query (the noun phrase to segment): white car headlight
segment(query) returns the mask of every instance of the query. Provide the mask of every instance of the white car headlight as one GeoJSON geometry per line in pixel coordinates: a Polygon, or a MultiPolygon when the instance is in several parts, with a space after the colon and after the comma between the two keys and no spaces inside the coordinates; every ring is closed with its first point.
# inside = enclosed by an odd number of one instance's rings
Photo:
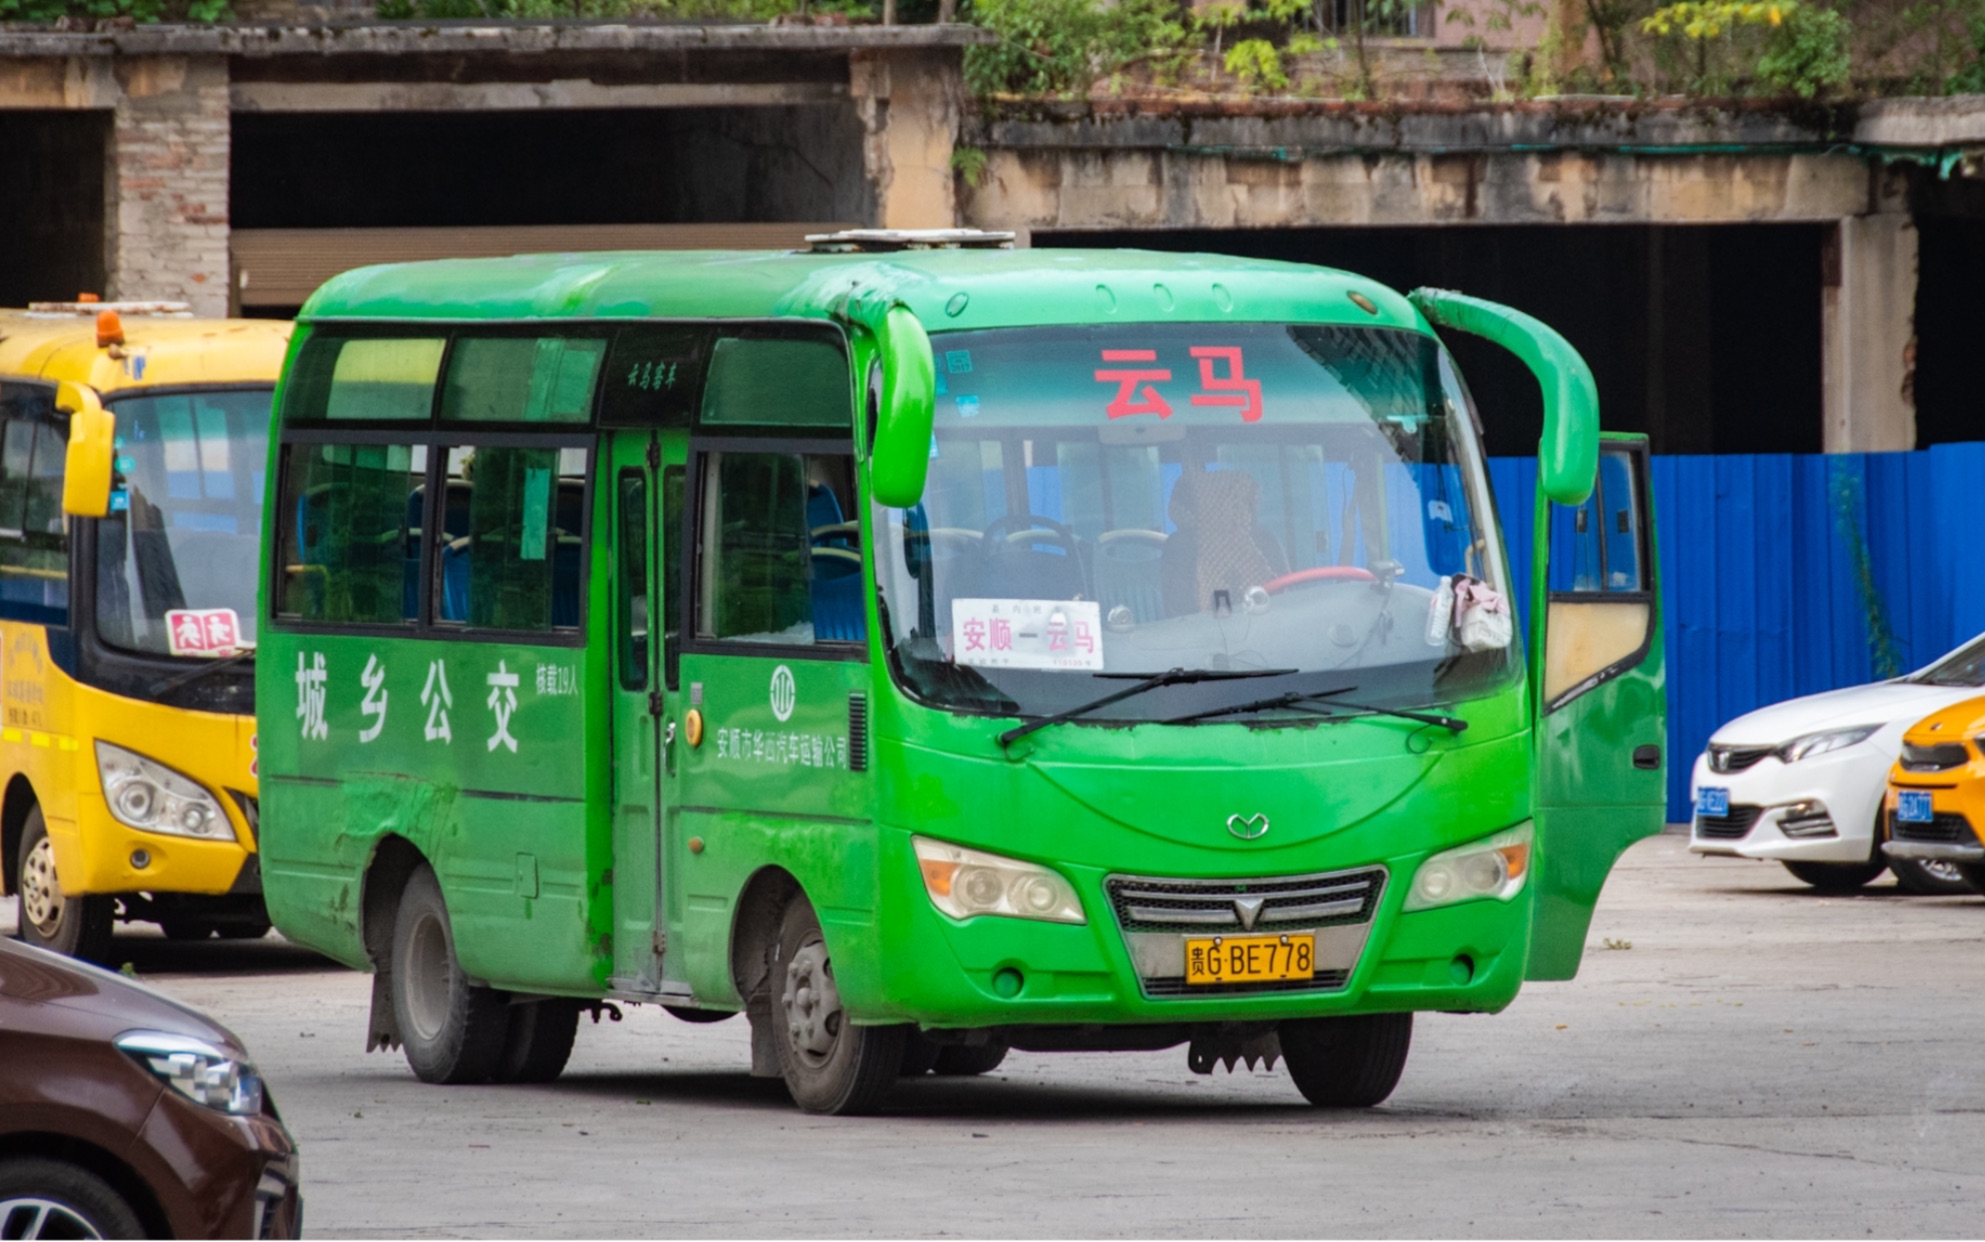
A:
{"type": "Polygon", "coordinates": [[[1869,725],[1803,735],[1792,740],[1779,747],[1776,753],[1782,761],[1789,764],[1806,758],[1847,748],[1864,741],[1880,729],[1881,725],[1869,725]]]}
{"type": "Polygon", "coordinates": [[[254,1115],[263,1111],[263,1083],[250,1064],[205,1040],[177,1034],[142,1030],[125,1033],[114,1040],[117,1047],[182,1095],[200,1105],[233,1115],[254,1115]]]}
{"type": "Polygon", "coordinates": [[[1071,884],[1056,872],[1041,866],[920,837],[911,838],[929,898],[940,911],[958,920],[987,915],[1076,924],[1087,922],[1080,901],[1071,884]]]}
{"type": "Polygon", "coordinates": [[[99,740],[95,747],[102,790],[110,814],[121,823],[144,831],[205,839],[234,839],[234,831],[218,801],[198,784],[149,758],[99,740]]]}
{"type": "Polygon", "coordinates": [[[1435,854],[1422,863],[1404,902],[1404,911],[1421,910],[1489,897],[1508,902],[1525,886],[1530,869],[1533,826],[1528,821],[1485,839],[1435,854]]]}

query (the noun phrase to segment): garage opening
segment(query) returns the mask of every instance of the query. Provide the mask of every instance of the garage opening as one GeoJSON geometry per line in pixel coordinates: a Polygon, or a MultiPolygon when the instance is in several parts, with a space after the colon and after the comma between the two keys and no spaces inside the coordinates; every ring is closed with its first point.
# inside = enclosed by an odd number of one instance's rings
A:
{"type": "Polygon", "coordinates": [[[110,131],[109,112],[7,112],[4,139],[0,145],[0,260],[0,306],[20,307],[33,300],[67,300],[82,292],[104,292],[107,277],[105,195],[106,160],[110,131]]]}
{"type": "MultiPolygon", "coordinates": [[[[1196,250],[1321,264],[1351,270],[1402,291],[1425,285],[1443,286],[1502,302],[1535,315],[1563,332],[1589,361],[1598,384],[1605,429],[1648,433],[1655,453],[1814,453],[1822,448],[1822,226],[1471,226],[1137,232],[1035,232],[1035,246],[1127,246],[1179,251],[1196,250]]],[[[1532,455],[1541,430],[1541,404],[1535,382],[1518,361],[1493,345],[1459,334],[1447,335],[1485,417],[1489,452],[1496,455],[1532,455]]]]}
{"type": "Polygon", "coordinates": [[[1918,174],[1912,195],[1918,231],[1918,284],[1915,323],[1917,343],[1915,382],[1918,446],[1985,440],[1985,419],[1980,419],[1978,324],[1981,320],[1980,291],[1985,289],[1985,182],[1918,174]]]}
{"type": "Polygon", "coordinates": [[[765,106],[759,107],[448,113],[239,113],[234,120],[231,190],[236,306],[244,313],[290,315],[318,282],[365,263],[578,249],[798,246],[805,234],[867,221],[874,199],[863,166],[861,124],[847,106],[765,106]]]}

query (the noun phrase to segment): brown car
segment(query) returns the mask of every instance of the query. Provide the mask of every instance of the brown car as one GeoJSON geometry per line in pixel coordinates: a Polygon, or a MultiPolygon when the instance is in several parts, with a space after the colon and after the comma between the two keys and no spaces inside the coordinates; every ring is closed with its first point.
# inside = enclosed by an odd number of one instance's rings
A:
{"type": "Polygon", "coordinates": [[[127,978],[9,940],[0,940],[0,1238],[293,1238],[299,1236],[302,1212],[295,1146],[239,1041],[223,1027],[161,994],[127,978]]]}

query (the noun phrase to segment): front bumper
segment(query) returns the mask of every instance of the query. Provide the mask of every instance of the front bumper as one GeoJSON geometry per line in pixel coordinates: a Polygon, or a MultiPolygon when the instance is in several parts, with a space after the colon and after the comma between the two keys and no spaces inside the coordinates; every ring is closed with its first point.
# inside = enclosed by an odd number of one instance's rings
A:
{"type": "MultiPolygon", "coordinates": [[[[1507,1006],[1520,988],[1528,958],[1531,888],[1506,901],[1483,899],[1408,914],[1400,910],[1420,854],[1327,873],[1342,876],[1383,871],[1365,909],[1352,918],[1257,924],[1252,933],[1316,933],[1318,974],[1304,983],[1238,988],[1187,985],[1173,974],[1186,938],[1250,934],[1240,927],[1191,930],[1128,925],[1110,886],[1131,877],[1068,867],[1061,868],[1084,897],[1088,923],[1080,926],[995,917],[956,921],[936,912],[923,891],[905,839],[885,847],[884,873],[901,878],[882,915],[902,932],[881,939],[899,948],[880,961],[881,985],[862,1007],[869,1021],[912,1021],[932,1028],[1248,1021],[1379,1011],[1440,1010],[1493,1012],[1507,1006]]],[[[1264,887],[1299,877],[1267,874],[1251,881],[1264,887]]]]}
{"type": "Polygon", "coordinates": [[[1693,807],[1703,786],[1727,788],[1733,815],[1714,819],[1692,815],[1690,852],[1703,855],[1791,861],[1863,863],[1871,854],[1892,756],[1866,742],[1789,765],[1770,755],[1741,772],[1717,773],[1710,768],[1706,755],[1698,756],[1691,776],[1690,799],[1693,807]]]}
{"type": "Polygon", "coordinates": [[[58,874],[65,896],[141,892],[216,895],[260,890],[259,869],[247,869],[255,854],[245,842],[255,839],[240,807],[222,799],[234,836],[230,839],[193,838],[131,829],[111,816],[100,792],[88,792],[76,797],[77,821],[60,829],[52,820],[49,832],[56,851],[58,874]],[[241,887],[245,878],[252,882],[252,890],[241,887]],[[141,867],[133,860],[141,855],[146,863],[141,867]]]}
{"type": "Polygon", "coordinates": [[[301,1236],[303,1207],[300,1186],[300,1158],[294,1142],[269,1101],[259,1116],[231,1116],[202,1107],[167,1089],[147,1119],[134,1144],[148,1170],[148,1179],[171,1224],[173,1236],[267,1239],[293,1239],[301,1236]]]}

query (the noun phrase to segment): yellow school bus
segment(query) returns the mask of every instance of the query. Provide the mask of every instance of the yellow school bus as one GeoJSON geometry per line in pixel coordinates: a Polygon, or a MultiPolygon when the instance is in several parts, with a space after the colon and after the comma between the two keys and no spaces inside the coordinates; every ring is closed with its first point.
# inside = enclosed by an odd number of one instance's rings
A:
{"type": "Polygon", "coordinates": [[[83,301],[0,311],[0,804],[0,884],[18,899],[18,935],[25,941],[82,958],[105,959],[117,920],[157,921],[174,938],[260,936],[269,928],[260,886],[253,688],[257,575],[270,401],[291,328],[287,322],[194,319],[179,305],[83,301]]]}

